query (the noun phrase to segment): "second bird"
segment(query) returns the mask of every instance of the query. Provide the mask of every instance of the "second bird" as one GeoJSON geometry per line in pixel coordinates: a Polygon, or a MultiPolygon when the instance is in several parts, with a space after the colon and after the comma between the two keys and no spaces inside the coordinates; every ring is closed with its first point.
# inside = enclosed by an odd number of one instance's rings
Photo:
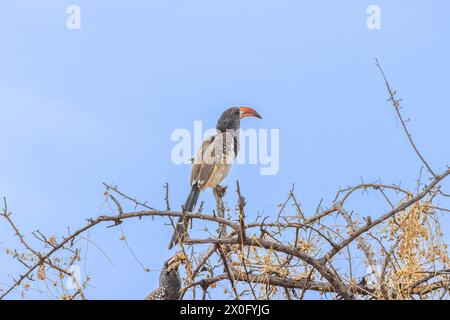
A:
{"type": "MultiPolygon", "coordinates": [[[[205,140],[195,156],[192,168],[190,180],[191,190],[183,208],[185,212],[193,212],[199,196],[200,192],[209,187],[216,188],[221,183],[228,173],[232,163],[239,151],[239,138],[240,120],[246,117],[255,117],[261,119],[261,116],[253,109],[249,107],[233,107],[224,111],[220,117],[216,125],[217,133],[205,140]]],[[[181,216],[177,223],[175,232],[169,245],[170,250],[176,242],[183,241],[187,226],[187,224],[181,216]]]]}

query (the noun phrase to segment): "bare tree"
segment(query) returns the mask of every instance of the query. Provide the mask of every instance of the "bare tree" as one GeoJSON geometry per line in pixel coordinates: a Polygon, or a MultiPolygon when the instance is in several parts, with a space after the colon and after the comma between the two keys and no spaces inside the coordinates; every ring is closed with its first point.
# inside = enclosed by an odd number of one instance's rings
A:
{"type": "Polygon", "coordinates": [[[401,105],[377,60],[376,65],[382,76],[388,92],[388,97],[412,148],[423,165],[416,187],[410,191],[398,185],[376,182],[364,183],[340,189],[332,202],[327,205],[321,202],[314,213],[303,213],[300,200],[291,189],[275,217],[258,215],[254,222],[246,221],[245,202],[238,182],[236,186],[238,201],[235,208],[227,208],[223,201],[223,192],[215,192],[216,213],[195,212],[172,211],[169,199],[169,186],[166,184],[166,209],[158,210],[122,192],[117,186],[105,184],[105,200],[114,210],[116,214],[89,219],[85,226],[60,238],[48,237],[38,231],[32,234],[43,245],[38,249],[31,247],[14,222],[5,198],[2,216],[8,223],[21,244],[21,249],[7,249],[7,253],[25,268],[25,272],[15,278],[7,288],[0,290],[0,299],[6,298],[14,289],[25,293],[31,289],[34,281],[49,281],[57,293],[56,298],[71,299],[86,299],[85,290],[90,281],[89,277],[80,280],[70,269],[81,258],[78,240],[89,230],[103,224],[113,228],[130,219],[160,216],[174,227],[173,218],[184,217],[191,221],[200,220],[218,228],[216,232],[204,231],[195,233],[196,238],[188,237],[178,244],[183,257],[184,270],[182,298],[207,299],[213,290],[220,290],[231,299],[300,299],[325,297],[331,299],[449,299],[450,269],[447,247],[439,224],[440,216],[450,211],[443,203],[447,203],[450,196],[442,190],[441,184],[450,174],[449,166],[439,173],[433,169],[414,142],[401,111],[401,105]],[[361,194],[369,195],[371,199],[383,199],[385,210],[368,215],[350,210],[349,201],[361,194]],[[69,291],[63,282],[64,277],[72,279],[77,290],[69,291]],[[125,205],[133,205],[135,210],[124,211],[125,205]],[[366,266],[361,273],[361,265],[366,266]]]}

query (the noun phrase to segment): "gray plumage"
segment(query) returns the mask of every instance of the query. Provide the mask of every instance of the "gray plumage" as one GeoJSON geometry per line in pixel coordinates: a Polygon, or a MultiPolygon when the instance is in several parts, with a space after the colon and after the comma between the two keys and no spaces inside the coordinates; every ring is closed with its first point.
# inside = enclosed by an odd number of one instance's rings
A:
{"type": "Polygon", "coordinates": [[[236,130],[240,128],[240,109],[237,107],[232,107],[224,111],[218,120],[216,125],[216,129],[220,132],[225,132],[228,130],[236,130]]]}
{"type": "Polygon", "coordinates": [[[159,283],[159,287],[150,293],[145,299],[148,300],[180,300],[181,279],[178,270],[178,263],[175,267],[171,267],[169,261],[164,262],[164,267],[160,274],[159,283]]]}
{"type": "MultiPolygon", "coordinates": [[[[260,118],[262,117],[254,110],[248,107],[233,107],[224,111],[216,123],[217,134],[205,140],[195,156],[192,168],[190,180],[191,191],[183,208],[185,212],[193,212],[199,196],[200,192],[209,187],[214,189],[224,180],[228,173],[232,163],[239,151],[239,139],[240,119],[249,116],[260,118]]],[[[186,232],[189,221],[185,221],[180,216],[176,225],[176,229],[170,241],[169,250],[179,241],[183,241],[188,237],[186,232]]]]}

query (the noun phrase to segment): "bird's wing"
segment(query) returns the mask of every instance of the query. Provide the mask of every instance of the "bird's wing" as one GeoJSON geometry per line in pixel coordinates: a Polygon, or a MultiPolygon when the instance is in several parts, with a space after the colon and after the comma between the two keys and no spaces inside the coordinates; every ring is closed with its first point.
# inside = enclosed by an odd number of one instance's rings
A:
{"type": "Polygon", "coordinates": [[[148,295],[145,299],[146,300],[166,300],[166,293],[164,288],[157,288],[148,295]]]}
{"type": "Polygon", "coordinates": [[[201,190],[209,186],[214,187],[224,179],[235,156],[235,141],[233,133],[220,133],[210,138],[204,142],[201,149],[197,154],[192,171],[191,180],[192,185],[196,183],[201,190]]]}
{"type": "Polygon", "coordinates": [[[195,157],[193,162],[190,180],[191,186],[198,182],[199,177],[201,168],[204,161],[203,160],[208,148],[214,140],[216,136],[215,135],[206,139],[202,144],[195,157]]]}

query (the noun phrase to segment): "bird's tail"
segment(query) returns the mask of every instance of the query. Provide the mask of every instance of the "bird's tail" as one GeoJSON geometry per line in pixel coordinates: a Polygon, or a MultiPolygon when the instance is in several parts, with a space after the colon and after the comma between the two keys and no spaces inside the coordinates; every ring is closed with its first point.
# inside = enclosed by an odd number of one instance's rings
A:
{"type": "Polygon", "coordinates": [[[192,188],[190,193],[184,205],[184,211],[187,212],[191,212],[193,211],[195,207],[199,197],[200,191],[196,183],[192,188]]]}
{"type": "MultiPolygon", "coordinates": [[[[187,221],[185,222],[182,217],[179,217],[179,218],[176,225],[176,230],[173,235],[170,242],[169,246],[169,250],[172,249],[175,244],[176,243],[183,237],[187,227],[187,221]]],[[[196,183],[192,188],[188,197],[184,205],[183,210],[186,212],[192,212],[194,209],[199,197],[200,191],[196,183]]]]}

